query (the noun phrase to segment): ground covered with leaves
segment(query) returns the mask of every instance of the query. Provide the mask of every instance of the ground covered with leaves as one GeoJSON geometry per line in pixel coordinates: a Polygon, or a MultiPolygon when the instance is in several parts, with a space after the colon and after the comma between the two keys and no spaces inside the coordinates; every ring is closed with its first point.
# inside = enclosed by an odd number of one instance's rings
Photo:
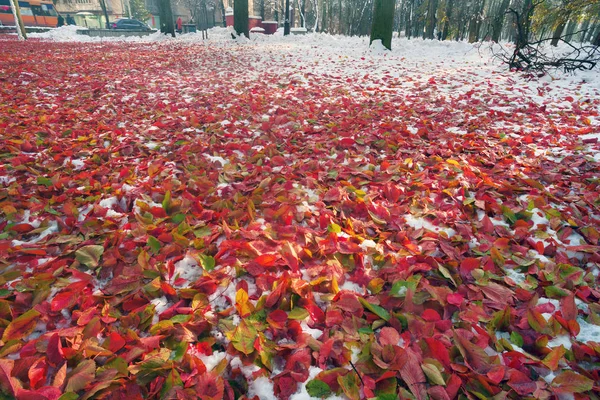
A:
{"type": "Polygon", "coordinates": [[[313,36],[232,42],[225,31],[214,31],[205,43],[192,36],[145,43],[78,43],[0,37],[0,387],[3,398],[34,399],[213,399],[247,397],[290,399],[324,398],[503,399],[597,399],[600,395],[600,145],[598,141],[600,96],[589,84],[576,79],[531,81],[502,69],[469,45],[400,40],[392,53],[368,51],[365,40],[313,36]]]}

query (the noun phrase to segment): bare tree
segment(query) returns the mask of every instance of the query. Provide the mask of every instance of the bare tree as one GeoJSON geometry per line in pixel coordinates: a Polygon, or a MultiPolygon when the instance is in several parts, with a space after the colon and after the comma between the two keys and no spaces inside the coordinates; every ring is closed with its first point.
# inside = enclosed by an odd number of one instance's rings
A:
{"type": "Polygon", "coordinates": [[[373,18],[371,31],[370,42],[371,43],[376,40],[381,40],[384,47],[391,50],[391,43],[393,28],[395,5],[395,0],[375,0],[374,5],[373,18]]]}

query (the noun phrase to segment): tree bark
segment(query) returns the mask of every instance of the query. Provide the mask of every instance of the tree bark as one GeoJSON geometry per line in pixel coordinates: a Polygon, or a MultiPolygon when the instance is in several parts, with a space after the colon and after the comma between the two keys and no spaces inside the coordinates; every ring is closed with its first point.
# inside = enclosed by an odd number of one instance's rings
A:
{"type": "Polygon", "coordinates": [[[19,40],[27,40],[27,35],[21,15],[18,0],[9,0],[15,21],[15,25],[17,33],[19,40]]]}
{"type": "Polygon", "coordinates": [[[248,9],[248,0],[234,0],[234,28],[235,32],[239,35],[244,35],[249,39],[249,27],[248,20],[249,16],[248,9]]]}
{"type": "Polygon", "coordinates": [[[496,16],[494,19],[492,37],[492,41],[498,43],[501,38],[502,30],[504,22],[506,12],[510,4],[510,0],[503,0],[499,8],[496,16]]]}
{"type": "Polygon", "coordinates": [[[597,34],[593,43],[594,46],[600,47],[600,29],[597,34]]]}
{"type": "Polygon", "coordinates": [[[469,25],[469,43],[473,43],[478,41],[479,37],[479,30],[481,26],[481,22],[483,10],[485,5],[485,0],[480,1],[478,4],[480,6],[475,11],[470,20],[469,25]]]}
{"type": "Polygon", "coordinates": [[[557,46],[559,42],[563,31],[566,26],[567,22],[566,20],[562,20],[558,25],[554,31],[553,36],[551,42],[551,46],[557,47],[557,46]]]}
{"type": "Polygon", "coordinates": [[[321,15],[322,20],[320,28],[321,33],[322,32],[326,32],[327,30],[327,8],[326,4],[327,4],[325,0],[323,0],[322,3],[322,17],[321,15]]]}
{"type": "Polygon", "coordinates": [[[284,27],[284,35],[289,35],[290,33],[290,22],[291,24],[290,17],[290,5],[289,0],[285,0],[285,10],[284,16],[285,14],[284,27]]]}
{"type": "Polygon", "coordinates": [[[447,0],[444,16],[445,20],[441,38],[442,40],[446,40],[448,36],[449,32],[454,4],[454,0],[447,0]]]}
{"type": "Polygon", "coordinates": [[[376,40],[381,40],[383,46],[390,50],[391,50],[391,43],[393,28],[395,5],[395,0],[375,0],[374,3],[373,19],[370,40],[370,45],[376,40]]]}
{"type": "Polygon", "coordinates": [[[434,33],[436,25],[436,15],[438,4],[438,0],[429,0],[428,3],[426,29],[423,35],[423,39],[434,39],[434,33]]]}
{"type": "Polygon", "coordinates": [[[223,27],[225,27],[227,26],[226,21],[226,17],[225,13],[226,13],[225,9],[224,0],[220,0],[222,1],[219,1],[221,10],[222,22],[223,27]]]}
{"type": "MultiPolygon", "coordinates": [[[[109,19],[106,5],[105,0],[100,0],[100,5],[102,10],[105,17],[105,28],[108,29],[110,28],[109,23],[109,19]]],[[[162,15],[159,17],[162,18],[162,15]]],[[[160,7],[160,3],[159,6],[160,7]]],[[[159,9],[160,12],[160,8],[159,9]]]]}
{"type": "Polygon", "coordinates": [[[161,32],[165,34],[170,34],[175,38],[175,29],[172,11],[171,4],[170,0],[159,0],[160,23],[161,27],[161,32]]]}

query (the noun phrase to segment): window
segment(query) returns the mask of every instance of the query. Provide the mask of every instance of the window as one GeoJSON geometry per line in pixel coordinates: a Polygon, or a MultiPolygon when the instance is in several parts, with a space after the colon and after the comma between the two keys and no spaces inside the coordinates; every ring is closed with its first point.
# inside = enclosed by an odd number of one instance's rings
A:
{"type": "Polygon", "coordinates": [[[6,5],[1,5],[0,3],[0,14],[12,14],[12,11],[10,6],[6,5]]]}
{"type": "Polygon", "coordinates": [[[56,17],[57,15],[57,13],[52,4],[42,4],[41,6],[42,10],[45,14],[44,15],[48,16],[52,16],[56,17]]]}
{"type": "Polygon", "coordinates": [[[22,16],[33,16],[34,14],[31,8],[30,9],[30,5],[28,2],[24,2],[20,1],[17,3],[19,4],[20,12],[22,16]]]}

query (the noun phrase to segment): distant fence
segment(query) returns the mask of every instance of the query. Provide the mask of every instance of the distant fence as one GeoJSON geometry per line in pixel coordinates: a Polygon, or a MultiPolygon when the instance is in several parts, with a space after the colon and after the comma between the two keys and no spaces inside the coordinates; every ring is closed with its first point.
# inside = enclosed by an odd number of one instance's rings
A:
{"type": "Polygon", "coordinates": [[[156,30],[149,31],[135,30],[113,29],[80,29],[82,30],[77,30],[77,34],[86,35],[92,37],[127,37],[136,36],[140,37],[143,36],[147,36],[156,32],[156,30]]]}

